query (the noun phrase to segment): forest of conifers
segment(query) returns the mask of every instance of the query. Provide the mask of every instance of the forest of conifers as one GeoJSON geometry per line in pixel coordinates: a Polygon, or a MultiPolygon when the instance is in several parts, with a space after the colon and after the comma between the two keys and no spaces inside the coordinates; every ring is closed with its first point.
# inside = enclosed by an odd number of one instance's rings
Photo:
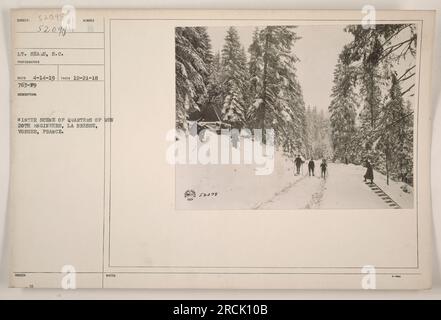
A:
{"type": "Polygon", "coordinates": [[[269,26],[255,28],[251,44],[248,48],[243,47],[237,27],[230,27],[226,32],[221,52],[213,52],[206,27],[179,27],[175,29],[176,79],[176,127],[186,131],[190,120],[204,121],[203,115],[216,114],[219,121],[235,129],[273,129],[275,134],[275,144],[290,157],[300,154],[307,158],[322,158],[349,163],[361,164],[368,159],[377,170],[396,180],[412,184],[413,174],[413,100],[416,68],[415,61],[417,41],[415,26],[410,24],[389,24],[366,28],[359,25],[342,26],[343,30],[352,36],[352,40],[343,47],[335,66],[333,87],[327,113],[317,111],[316,107],[306,107],[297,75],[296,65],[302,62],[295,55],[295,43],[302,40],[294,26],[269,26]]]}

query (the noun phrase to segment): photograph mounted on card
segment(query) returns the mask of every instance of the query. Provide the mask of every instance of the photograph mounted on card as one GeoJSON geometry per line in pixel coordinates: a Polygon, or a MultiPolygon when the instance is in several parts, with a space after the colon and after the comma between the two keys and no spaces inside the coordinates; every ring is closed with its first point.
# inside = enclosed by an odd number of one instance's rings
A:
{"type": "Polygon", "coordinates": [[[9,283],[13,287],[87,288],[358,289],[423,289],[431,286],[431,239],[430,164],[431,130],[431,76],[434,27],[434,11],[385,11],[289,10],[94,10],[69,7],[62,9],[20,9],[11,11],[11,169],[9,201],[11,258],[9,283]]]}

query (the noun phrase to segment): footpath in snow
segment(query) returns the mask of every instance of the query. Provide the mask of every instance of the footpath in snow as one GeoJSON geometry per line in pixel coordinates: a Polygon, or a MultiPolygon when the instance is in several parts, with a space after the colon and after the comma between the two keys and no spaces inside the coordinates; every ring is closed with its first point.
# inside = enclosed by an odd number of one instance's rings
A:
{"type": "Polygon", "coordinates": [[[292,183],[280,191],[274,194],[272,198],[264,202],[255,209],[285,210],[290,209],[304,209],[319,208],[325,187],[325,181],[316,176],[305,176],[307,175],[299,177],[292,183]]]}
{"type": "Polygon", "coordinates": [[[368,209],[390,209],[391,207],[387,201],[391,199],[395,202],[402,208],[412,208],[413,202],[413,198],[412,194],[403,192],[399,187],[403,184],[392,181],[387,186],[385,176],[375,171],[375,188],[381,188],[383,194],[388,194],[387,198],[382,197],[364,182],[363,176],[366,169],[361,166],[329,163],[326,180],[316,177],[303,177],[299,180],[275,195],[271,200],[258,207],[258,209],[368,209]]]}
{"type": "Polygon", "coordinates": [[[329,173],[327,179],[326,191],[321,202],[321,207],[331,209],[337,208],[340,209],[384,209],[388,208],[387,204],[365,184],[363,176],[366,169],[360,166],[339,164],[329,164],[329,173]]]}

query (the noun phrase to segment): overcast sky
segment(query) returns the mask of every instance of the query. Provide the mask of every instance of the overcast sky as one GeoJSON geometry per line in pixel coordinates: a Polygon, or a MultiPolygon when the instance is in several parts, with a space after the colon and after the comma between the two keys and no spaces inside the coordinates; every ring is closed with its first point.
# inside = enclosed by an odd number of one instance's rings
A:
{"type": "MultiPolygon", "coordinates": [[[[352,40],[352,36],[343,31],[344,25],[320,26],[310,26],[300,26],[295,29],[297,34],[301,39],[296,42],[294,46],[294,52],[300,60],[296,66],[298,71],[297,75],[303,91],[304,99],[306,106],[317,106],[318,110],[322,110],[327,111],[330,101],[330,95],[333,84],[333,73],[339,55],[344,45],[352,40]]],[[[224,43],[224,40],[228,27],[208,27],[208,31],[214,52],[220,51],[224,43]]],[[[237,27],[241,42],[247,51],[252,39],[252,34],[255,27],[237,27]]]]}

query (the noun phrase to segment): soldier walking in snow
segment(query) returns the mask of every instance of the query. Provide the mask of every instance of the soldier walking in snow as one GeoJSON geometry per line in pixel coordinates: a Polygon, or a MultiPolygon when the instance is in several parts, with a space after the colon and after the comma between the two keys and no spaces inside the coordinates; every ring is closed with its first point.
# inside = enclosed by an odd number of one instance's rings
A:
{"type": "Polygon", "coordinates": [[[327,168],[327,164],[325,159],[322,159],[322,163],[320,164],[321,170],[321,177],[325,179],[326,179],[327,168]]]}
{"type": "Polygon", "coordinates": [[[371,164],[368,159],[367,161],[366,159],[366,168],[367,168],[366,172],[364,176],[364,181],[370,180],[371,182],[372,184],[373,182],[374,177],[373,174],[373,169],[371,164]]]}
{"type": "Polygon", "coordinates": [[[314,175],[315,164],[313,159],[312,157],[308,164],[309,177],[310,176],[312,175],[313,177],[314,175]]]}
{"type": "Polygon", "coordinates": [[[304,162],[300,157],[300,155],[297,155],[296,159],[295,157],[296,172],[298,176],[300,173],[300,168],[303,162],[304,162]]]}

